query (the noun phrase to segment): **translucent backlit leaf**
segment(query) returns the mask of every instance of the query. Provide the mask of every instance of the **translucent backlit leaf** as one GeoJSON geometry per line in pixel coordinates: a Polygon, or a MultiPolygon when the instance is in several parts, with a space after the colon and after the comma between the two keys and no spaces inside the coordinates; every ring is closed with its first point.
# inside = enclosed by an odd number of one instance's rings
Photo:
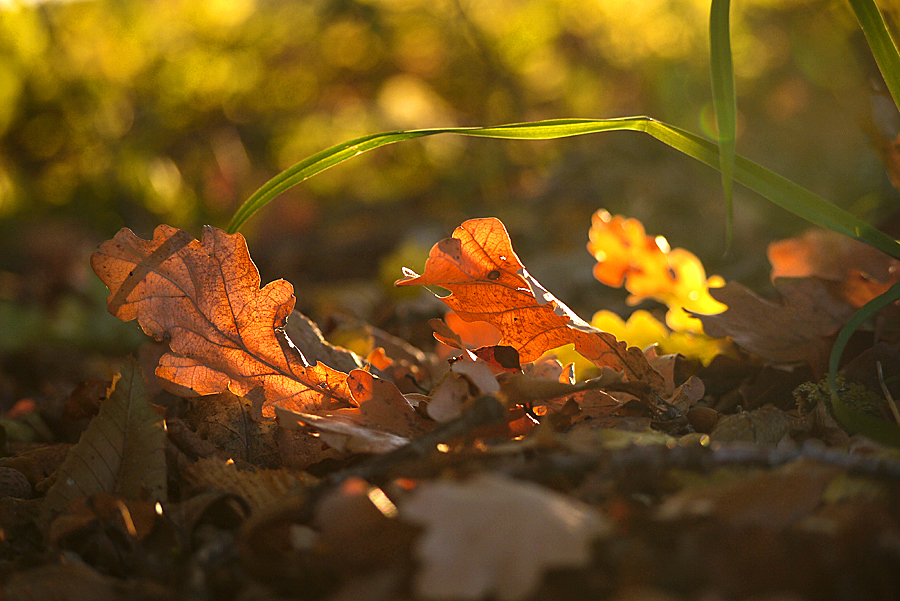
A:
{"type": "Polygon", "coordinates": [[[699,322],[682,310],[704,314],[716,314],[727,308],[709,295],[708,288],[721,286],[724,282],[718,275],[707,279],[704,267],[696,256],[684,249],[670,249],[667,241],[662,236],[652,237],[647,235],[642,224],[637,219],[614,216],[604,210],[599,210],[594,214],[589,234],[588,250],[598,262],[594,268],[594,276],[604,284],[615,287],[623,286],[632,294],[628,301],[632,305],[650,297],[670,307],[667,323],[673,330],[702,332],[699,322]]]}
{"type": "Polygon", "coordinates": [[[718,355],[723,353],[728,348],[728,340],[720,338],[712,338],[701,333],[682,331],[672,331],[645,310],[634,311],[626,321],[613,312],[603,310],[594,314],[591,323],[595,327],[608,332],[630,345],[646,348],[654,344],[658,345],[660,354],[680,354],[707,365],[718,355]]]}
{"type": "Polygon", "coordinates": [[[95,271],[111,291],[107,302],[110,313],[123,320],[137,319],[144,332],[159,340],[167,340],[171,351],[161,358],[156,374],[170,391],[187,396],[214,394],[226,389],[255,401],[265,415],[273,416],[275,403],[295,411],[308,412],[355,405],[345,374],[322,363],[311,364],[289,340],[277,333],[285,326],[295,301],[291,284],[281,279],[260,288],[260,278],[242,237],[206,226],[201,242],[170,226],[160,225],[151,240],[143,240],[125,228],[111,240],[103,243],[90,260],[95,271]]]}
{"type": "Polygon", "coordinates": [[[661,382],[661,377],[651,367],[639,349],[627,346],[611,335],[595,328],[580,318],[529,275],[513,250],[509,237],[503,224],[494,218],[468,220],[456,229],[453,236],[434,244],[422,276],[409,271],[406,278],[398,281],[397,285],[437,285],[451,292],[441,299],[465,321],[487,321],[499,329],[502,336],[501,343],[515,348],[519,353],[522,364],[533,361],[547,351],[572,342],[577,351],[596,365],[624,371],[629,379],[645,381],[653,387],[661,382]]]}

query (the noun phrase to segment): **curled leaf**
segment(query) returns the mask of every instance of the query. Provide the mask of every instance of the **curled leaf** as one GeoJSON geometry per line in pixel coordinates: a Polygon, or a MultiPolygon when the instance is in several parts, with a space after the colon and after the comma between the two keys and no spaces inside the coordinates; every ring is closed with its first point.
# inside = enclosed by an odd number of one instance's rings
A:
{"type": "Polygon", "coordinates": [[[339,452],[354,453],[371,453],[376,454],[390,452],[409,443],[408,439],[383,431],[363,426],[353,420],[340,416],[323,416],[289,411],[280,407],[276,407],[276,415],[281,426],[287,429],[295,429],[300,424],[317,430],[322,440],[339,452]]]}
{"type": "Polygon", "coordinates": [[[499,329],[502,336],[501,344],[509,345],[517,350],[523,363],[534,361],[547,351],[572,342],[579,353],[596,365],[624,371],[630,379],[643,380],[653,385],[660,383],[660,377],[650,366],[639,349],[629,348],[613,336],[595,328],[580,318],[529,275],[513,250],[507,231],[497,218],[467,220],[456,229],[452,236],[437,243],[432,249],[422,276],[407,270],[407,278],[398,281],[397,285],[436,285],[451,291],[441,299],[465,321],[487,321],[499,329]]]}
{"type": "Polygon", "coordinates": [[[832,343],[831,338],[852,315],[852,307],[833,295],[829,282],[815,278],[777,278],[774,283],[783,300],[779,303],[761,298],[745,287],[732,282],[711,291],[713,295],[728,306],[728,311],[714,315],[698,315],[707,334],[718,337],[730,336],[737,345],[761,357],[777,363],[808,362],[817,369],[823,369],[832,343]]]}

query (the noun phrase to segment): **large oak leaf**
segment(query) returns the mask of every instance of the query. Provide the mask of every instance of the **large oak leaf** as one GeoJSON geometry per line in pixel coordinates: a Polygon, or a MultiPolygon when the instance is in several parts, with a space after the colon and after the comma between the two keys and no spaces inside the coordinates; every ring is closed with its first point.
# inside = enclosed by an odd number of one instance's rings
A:
{"type": "Polygon", "coordinates": [[[354,405],[346,374],[320,363],[312,364],[285,338],[278,338],[295,303],[292,284],[280,279],[260,288],[260,278],[243,238],[206,225],[200,242],[174,227],[162,225],[155,230],[153,240],[143,240],[125,227],[111,240],[103,243],[90,259],[93,269],[111,291],[107,302],[110,313],[125,321],[137,319],[144,332],[159,340],[168,340],[171,352],[163,356],[155,373],[169,390],[185,396],[213,394],[228,390],[253,400],[265,416],[273,416],[275,403],[293,411],[310,412],[354,405]]]}
{"type": "Polygon", "coordinates": [[[531,277],[515,253],[504,225],[496,218],[467,220],[454,231],[453,236],[437,243],[432,249],[422,275],[406,270],[406,278],[398,281],[397,285],[437,285],[451,292],[441,299],[465,321],[487,321],[498,328],[502,335],[501,343],[516,348],[522,363],[533,361],[549,350],[573,343],[578,352],[596,365],[624,371],[629,379],[642,380],[655,387],[661,385],[661,376],[653,370],[640,350],[617,340],[612,335],[590,326],[531,277]]]}

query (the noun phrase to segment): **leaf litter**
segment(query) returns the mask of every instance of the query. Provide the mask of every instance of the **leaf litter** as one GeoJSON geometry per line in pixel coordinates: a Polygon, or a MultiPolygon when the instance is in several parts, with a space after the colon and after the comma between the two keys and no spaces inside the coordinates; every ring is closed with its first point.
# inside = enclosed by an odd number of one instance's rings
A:
{"type": "MultiPolygon", "coordinates": [[[[156,341],[123,365],[110,391],[103,380],[85,384],[68,402],[64,419],[82,426],[77,444],[23,448],[0,460],[4,599],[26,599],[34,590],[68,598],[52,579],[69,578],[95,598],[276,599],[499,599],[746,598],[777,595],[804,599],[896,598],[900,591],[899,459],[894,451],[835,421],[821,382],[823,357],[854,307],[893,282],[894,264],[876,255],[821,250],[845,247],[826,235],[810,234],[771,246],[774,286],[782,300],[769,300],[706,272],[695,256],[647,234],[639,222],[599,210],[591,225],[589,251],[597,260],[596,279],[628,290],[640,318],[614,323],[602,311],[587,323],[535,280],[518,258],[503,224],[498,219],[472,219],[434,246],[421,276],[408,269],[397,285],[441,287],[448,314],[433,322],[435,345],[421,350],[383,332],[362,328],[373,345],[366,358],[327,342],[316,324],[294,309],[293,287],[282,279],[263,286],[242,237],[206,227],[199,242],[176,228],[161,225],[147,241],[124,229],[92,256],[92,267],[109,289],[108,308],[118,319],[134,320],[156,341]],[[615,324],[622,339],[596,326],[615,324]]],[[[847,402],[870,403],[869,416],[888,422],[896,349],[885,321],[876,334],[862,332],[845,369],[847,402]]]]}

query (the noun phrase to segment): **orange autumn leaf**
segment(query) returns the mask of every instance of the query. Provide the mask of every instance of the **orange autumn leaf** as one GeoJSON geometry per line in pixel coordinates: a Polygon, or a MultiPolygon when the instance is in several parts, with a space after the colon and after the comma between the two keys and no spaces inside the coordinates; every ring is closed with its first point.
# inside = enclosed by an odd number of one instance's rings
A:
{"type": "Polygon", "coordinates": [[[513,250],[509,236],[503,224],[496,218],[466,220],[452,235],[433,246],[422,276],[405,269],[406,278],[398,281],[396,285],[437,285],[451,292],[441,299],[464,321],[487,321],[500,329],[503,344],[518,350],[522,364],[534,361],[547,351],[571,343],[579,353],[596,365],[624,371],[628,379],[644,381],[654,387],[661,382],[661,376],[653,370],[640,350],[620,342],[613,336],[591,326],[575,314],[529,275],[513,250]]]}
{"type": "Polygon", "coordinates": [[[309,365],[302,354],[286,338],[280,339],[277,331],[284,327],[295,302],[292,285],[281,279],[260,288],[260,277],[241,234],[230,235],[213,227],[205,226],[201,242],[178,229],[163,224],[155,230],[153,240],[143,240],[124,227],[113,239],[103,243],[90,259],[93,269],[110,290],[107,305],[111,314],[125,321],[136,319],[144,332],[158,340],[167,340],[171,351],[161,358],[156,373],[168,390],[186,396],[208,395],[228,390],[251,399],[264,415],[274,416],[273,404],[297,411],[311,412],[354,405],[346,374],[320,363],[309,365]]]}
{"type": "Polygon", "coordinates": [[[723,311],[726,307],[711,297],[708,288],[722,286],[725,282],[716,275],[707,279],[703,265],[693,253],[681,248],[671,249],[663,236],[652,237],[647,235],[641,222],[636,219],[610,215],[606,210],[599,210],[593,215],[587,248],[597,261],[593,271],[595,278],[607,285],[614,287],[624,286],[631,294],[628,304],[635,304],[646,298],[652,298],[667,305],[670,310],[666,320],[670,328],[681,331],[698,331],[697,322],[681,309],[692,313],[713,314],[723,311]]]}
{"type": "Polygon", "coordinates": [[[635,218],[625,218],[619,215],[611,216],[607,211],[599,210],[592,216],[592,226],[589,232],[588,250],[597,261],[593,269],[594,277],[599,281],[611,287],[620,287],[627,282],[627,289],[634,295],[643,297],[650,296],[660,287],[660,275],[667,271],[667,260],[660,244],[660,239],[647,236],[642,223],[635,218]]]}

